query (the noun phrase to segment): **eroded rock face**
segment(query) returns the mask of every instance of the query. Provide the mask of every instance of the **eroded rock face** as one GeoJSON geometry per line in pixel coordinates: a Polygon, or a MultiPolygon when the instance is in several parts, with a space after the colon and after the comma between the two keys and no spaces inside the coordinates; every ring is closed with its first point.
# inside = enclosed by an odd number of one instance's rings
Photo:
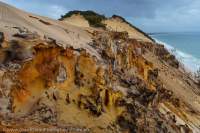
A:
{"type": "Polygon", "coordinates": [[[0,32],[0,45],[3,43],[4,39],[4,33],[2,32],[0,32]]]}
{"type": "Polygon", "coordinates": [[[20,61],[24,61],[32,59],[34,55],[34,53],[33,49],[30,48],[30,46],[27,46],[16,40],[11,40],[13,41],[9,42],[8,46],[4,48],[0,48],[0,55],[1,59],[0,60],[0,64],[4,64],[3,65],[10,63],[8,62],[20,61]]]}
{"type": "Polygon", "coordinates": [[[0,111],[3,113],[7,113],[11,111],[9,111],[10,99],[9,98],[3,97],[1,99],[0,97],[0,102],[1,106],[0,107],[0,111]]]}
{"type": "Polygon", "coordinates": [[[5,114],[13,112],[12,111],[12,98],[10,94],[11,94],[12,84],[13,86],[12,78],[8,77],[11,76],[6,74],[2,71],[1,72],[0,87],[0,112],[5,115],[5,114]]]}
{"type": "Polygon", "coordinates": [[[38,105],[38,107],[33,113],[31,117],[34,119],[35,116],[35,119],[41,121],[45,123],[56,123],[56,115],[52,108],[53,107],[49,107],[43,103],[38,103],[37,107],[38,105]]]}
{"type": "Polygon", "coordinates": [[[62,65],[60,65],[58,72],[57,78],[57,82],[62,83],[67,79],[67,73],[66,68],[62,65]]]}
{"type": "Polygon", "coordinates": [[[170,54],[164,47],[164,45],[157,45],[155,48],[155,54],[160,58],[168,63],[169,63],[169,65],[173,66],[171,67],[179,68],[179,63],[175,57],[175,56],[170,54]]]}
{"type": "MultiPolygon", "coordinates": [[[[173,93],[166,90],[159,81],[159,69],[154,67],[153,63],[144,58],[143,54],[155,48],[150,44],[145,44],[133,39],[128,39],[127,33],[113,32],[95,32],[93,35],[93,43],[89,44],[101,55],[102,60],[98,60],[83,49],[75,49],[71,47],[65,49],[56,45],[56,41],[52,42],[38,40],[28,41],[24,38],[23,42],[32,43],[31,48],[27,48],[25,44],[19,41],[9,42],[8,48],[4,49],[0,49],[0,54],[4,55],[1,64],[8,64],[12,67],[8,67],[0,75],[0,115],[4,115],[12,112],[12,123],[18,124],[16,119],[22,118],[26,118],[30,125],[36,124],[45,124],[49,126],[55,126],[65,128],[69,125],[84,127],[92,132],[100,131],[101,132],[143,132],[180,132],[187,129],[176,124],[176,117],[165,117],[159,110],[159,105],[166,102],[174,107],[178,108],[182,106],[177,98],[173,97],[173,93]],[[32,60],[25,60],[30,56],[32,60]]],[[[158,55],[163,53],[162,48],[158,55]]],[[[168,54],[165,50],[164,55],[168,54]]]]}
{"type": "Polygon", "coordinates": [[[55,124],[57,121],[57,116],[58,118],[57,114],[58,115],[55,109],[56,107],[55,102],[58,98],[57,92],[58,94],[58,92],[56,88],[49,88],[49,90],[45,91],[41,96],[41,97],[36,103],[36,105],[34,105],[32,110],[29,115],[29,118],[33,120],[34,121],[38,122],[41,121],[45,123],[51,124],[55,124]]]}
{"type": "Polygon", "coordinates": [[[20,32],[13,35],[13,37],[17,38],[21,38],[29,40],[31,39],[35,39],[39,38],[39,35],[37,33],[33,33],[28,31],[24,32],[20,32]]]}

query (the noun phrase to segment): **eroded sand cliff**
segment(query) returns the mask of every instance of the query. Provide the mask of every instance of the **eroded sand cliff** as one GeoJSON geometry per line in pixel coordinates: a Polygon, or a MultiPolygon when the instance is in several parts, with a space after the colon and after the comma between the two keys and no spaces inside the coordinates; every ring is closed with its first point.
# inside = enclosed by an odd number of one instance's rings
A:
{"type": "Polygon", "coordinates": [[[168,52],[162,45],[157,44],[137,30],[129,28],[134,34],[122,31],[112,31],[108,29],[102,29],[91,27],[78,27],[62,21],[53,20],[21,11],[3,3],[0,3],[0,41],[1,45],[0,52],[0,62],[1,66],[0,75],[0,129],[9,132],[9,129],[31,128],[36,129],[53,128],[65,132],[91,132],[98,133],[132,132],[199,132],[200,117],[199,114],[200,105],[199,88],[191,78],[183,71],[175,57],[168,52]]]}

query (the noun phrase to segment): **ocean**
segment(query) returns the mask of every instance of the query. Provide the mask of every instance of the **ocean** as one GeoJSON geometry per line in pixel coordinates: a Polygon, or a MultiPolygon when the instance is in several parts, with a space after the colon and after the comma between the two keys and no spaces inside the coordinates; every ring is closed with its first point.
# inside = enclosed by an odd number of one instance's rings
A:
{"type": "Polygon", "coordinates": [[[192,72],[196,72],[200,67],[200,32],[193,32],[189,33],[164,33],[152,34],[151,37],[153,38],[159,43],[163,44],[171,53],[175,55],[178,60],[184,65],[184,67],[192,72]]]}

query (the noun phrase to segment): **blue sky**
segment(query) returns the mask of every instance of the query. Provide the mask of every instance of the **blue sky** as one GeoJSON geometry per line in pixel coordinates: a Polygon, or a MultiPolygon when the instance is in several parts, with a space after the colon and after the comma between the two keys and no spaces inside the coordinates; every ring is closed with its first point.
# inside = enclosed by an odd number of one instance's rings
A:
{"type": "Polygon", "coordinates": [[[200,0],[0,0],[4,2],[24,10],[37,14],[50,17],[56,19],[57,19],[63,14],[71,10],[93,10],[97,12],[105,15],[110,16],[114,14],[120,15],[127,19],[130,22],[140,28],[146,32],[170,32],[193,31],[200,31],[200,0]]]}

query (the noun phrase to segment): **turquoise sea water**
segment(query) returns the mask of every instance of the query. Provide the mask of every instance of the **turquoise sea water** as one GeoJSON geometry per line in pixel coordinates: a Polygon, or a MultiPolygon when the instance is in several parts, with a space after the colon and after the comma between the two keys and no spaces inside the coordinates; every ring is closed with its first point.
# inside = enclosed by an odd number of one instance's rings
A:
{"type": "Polygon", "coordinates": [[[151,35],[151,37],[155,39],[157,41],[164,44],[166,48],[170,51],[183,63],[186,68],[194,72],[195,71],[199,68],[200,68],[200,32],[196,32],[192,33],[164,33],[151,35]]]}

